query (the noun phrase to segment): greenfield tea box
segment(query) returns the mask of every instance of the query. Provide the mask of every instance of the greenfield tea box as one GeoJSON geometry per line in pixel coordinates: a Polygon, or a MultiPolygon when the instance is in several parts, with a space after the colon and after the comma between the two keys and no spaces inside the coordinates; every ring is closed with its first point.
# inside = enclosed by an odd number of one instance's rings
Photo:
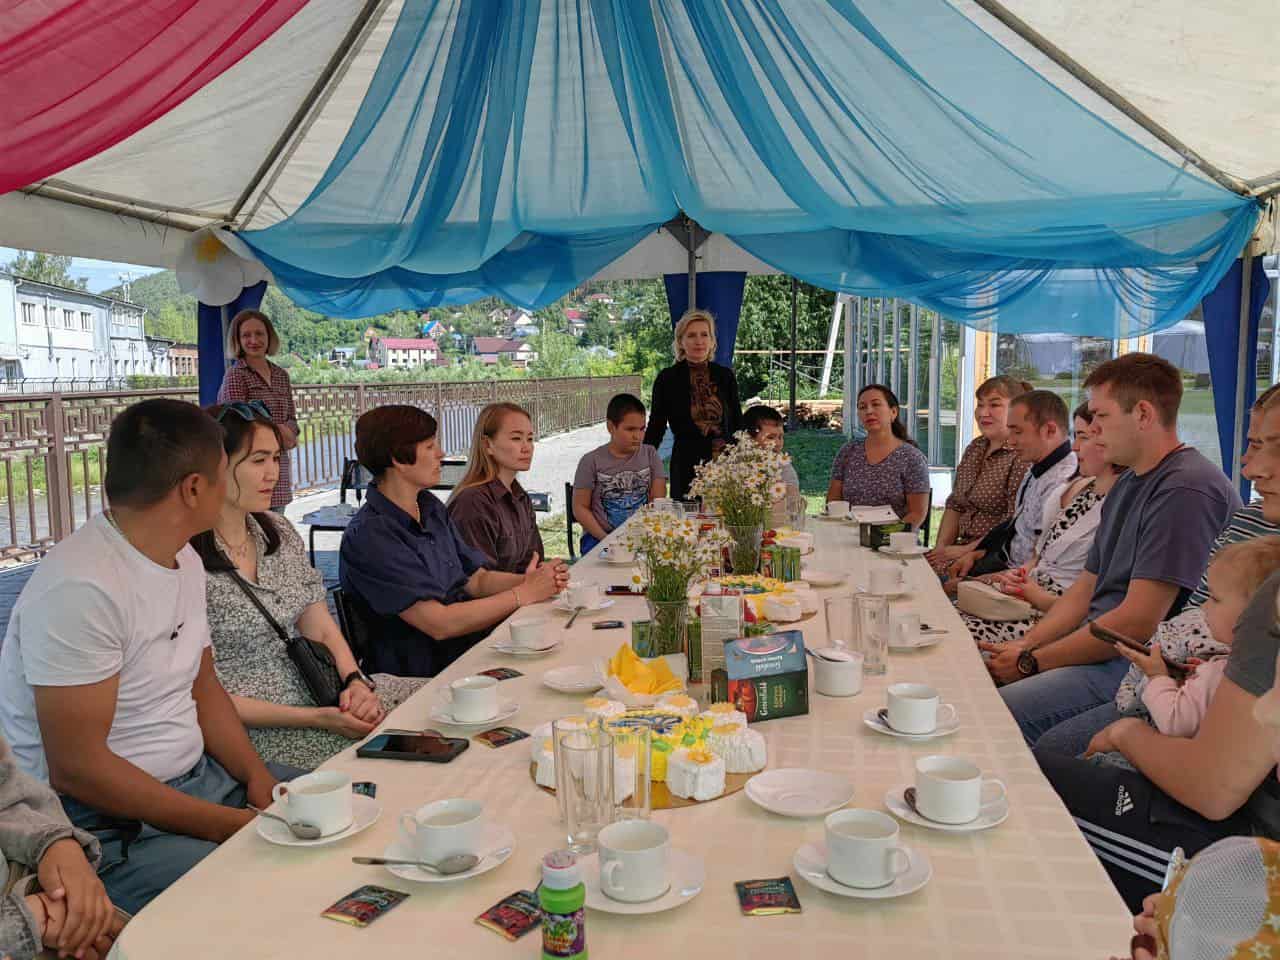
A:
{"type": "Polygon", "coordinates": [[[712,700],[731,702],[747,716],[748,722],[758,722],[782,717],[807,714],[809,710],[808,697],[807,664],[803,636],[799,630],[788,630],[764,636],[738,638],[724,644],[724,672],[714,671],[712,700]]]}
{"type": "Polygon", "coordinates": [[[890,533],[908,531],[912,528],[905,523],[898,521],[893,523],[863,522],[859,524],[860,542],[861,546],[876,550],[888,546],[890,533]]]}

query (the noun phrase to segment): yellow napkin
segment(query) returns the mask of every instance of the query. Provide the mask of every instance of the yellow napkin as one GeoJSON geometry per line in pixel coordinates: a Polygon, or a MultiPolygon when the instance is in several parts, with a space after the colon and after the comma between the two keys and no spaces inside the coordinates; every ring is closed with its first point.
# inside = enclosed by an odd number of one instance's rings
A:
{"type": "Polygon", "coordinates": [[[616,677],[630,692],[638,694],[657,695],[681,690],[682,686],[663,659],[659,658],[652,661],[641,660],[628,644],[622,644],[608,664],[609,674],[616,677]]]}

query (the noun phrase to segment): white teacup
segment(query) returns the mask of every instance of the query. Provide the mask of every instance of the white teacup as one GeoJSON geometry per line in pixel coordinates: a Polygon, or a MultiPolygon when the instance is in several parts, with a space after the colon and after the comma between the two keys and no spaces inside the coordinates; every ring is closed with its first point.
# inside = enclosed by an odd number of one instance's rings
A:
{"type": "Polygon", "coordinates": [[[612,899],[627,902],[641,902],[654,899],[665,893],[670,885],[668,868],[669,836],[667,829],[654,821],[633,819],[614,823],[602,829],[598,835],[601,892],[612,899]]]}
{"type": "Polygon", "coordinates": [[[812,659],[816,692],[825,696],[840,697],[854,696],[861,692],[863,681],[863,654],[836,648],[827,648],[814,651],[815,655],[812,659]]]}
{"type": "Polygon", "coordinates": [[[905,647],[917,644],[921,634],[921,620],[918,612],[903,611],[891,614],[891,629],[892,645],[905,647]]]}
{"type": "Polygon", "coordinates": [[[446,857],[463,854],[482,856],[485,826],[483,806],[480,802],[463,798],[453,798],[427,804],[414,811],[404,811],[399,818],[400,830],[413,850],[415,858],[431,863],[438,863],[446,857]]]}
{"type": "Polygon", "coordinates": [[[825,506],[825,512],[826,516],[834,518],[844,518],[848,516],[850,507],[849,502],[841,500],[828,501],[825,506]]]}
{"type": "Polygon", "coordinates": [[[669,512],[676,512],[676,505],[674,500],[670,498],[657,498],[652,501],[652,505],[655,510],[669,512]]]}
{"type": "Polygon", "coordinates": [[[893,566],[883,565],[872,567],[869,573],[869,593],[883,595],[892,595],[901,592],[903,582],[901,566],[895,561],[893,566]]]}
{"type": "Polygon", "coordinates": [[[528,617],[517,620],[512,620],[509,625],[511,644],[514,648],[529,649],[540,649],[546,645],[546,628],[549,618],[540,617],[528,617]]]}
{"type": "Polygon", "coordinates": [[[881,812],[863,809],[845,809],[830,814],[824,822],[828,872],[833,879],[847,886],[862,888],[876,888],[888,885],[910,868],[910,857],[899,843],[899,826],[893,818],[881,812]]]}
{"type": "Polygon", "coordinates": [[[918,536],[916,532],[894,532],[889,534],[889,545],[892,550],[899,551],[909,551],[914,549],[918,544],[918,536]]]}
{"type": "Polygon", "coordinates": [[[602,551],[605,557],[611,562],[622,563],[633,562],[636,553],[620,543],[612,543],[605,546],[602,551]]]}
{"type": "Polygon", "coordinates": [[[592,609],[598,606],[602,596],[600,584],[593,582],[571,581],[564,592],[570,607],[592,609]]]}
{"type": "Polygon", "coordinates": [[[352,781],[349,775],[335,771],[320,771],[301,776],[285,783],[277,783],[272,790],[272,799],[279,807],[281,816],[293,824],[304,823],[317,827],[323,835],[330,835],[347,829],[353,821],[352,781]]]}
{"type": "Polygon", "coordinates": [[[450,712],[454,720],[465,722],[482,722],[493,718],[499,713],[498,682],[495,678],[484,676],[468,676],[452,682],[449,686],[450,712]]]}
{"type": "Polygon", "coordinates": [[[948,724],[956,721],[958,713],[952,704],[941,704],[939,691],[924,683],[893,683],[887,690],[887,724],[895,730],[907,734],[928,734],[934,732],[940,724],[948,724]]]}
{"type": "Polygon", "coordinates": [[[916,808],[923,817],[943,823],[956,824],[967,823],[977,818],[984,803],[984,793],[989,794],[986,803],[996,802],[1008,794],[1002,781],[982,778],[980,769],[974,764],[961,758],[937,755],[920,758],[916,763],[916,808]]]}

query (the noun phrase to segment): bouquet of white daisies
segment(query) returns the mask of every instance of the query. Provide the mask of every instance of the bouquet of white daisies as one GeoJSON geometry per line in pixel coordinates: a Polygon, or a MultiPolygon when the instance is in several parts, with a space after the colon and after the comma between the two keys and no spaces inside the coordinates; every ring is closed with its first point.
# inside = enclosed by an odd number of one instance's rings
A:
{"type": "Polygon", "coordinates": [[[689,584],[709,567],[720,565],[723,547],[730,543],[727,534],[719,529],[699,533],[699,524],[694,520],[649,505],[637,512],[626,526],[622,538],[626,547],[637,554],[642,572],[640,586],[647,588],[649,600],[656,602],[686,600],[689,584]]]}
{"type": "Polygon", "coordinates": [[[691,496],[700,497],[708,508],[720,515],[727,526],[736,527],[763,526],[768,520],[772,504],[784,497],[786,489],[782,479],[784,465],[790,462],[789,455],[755,443],[746,432],[736,433],[733,442],[717,457],[696,467],[694,480],[690,489],[691,496]]]}

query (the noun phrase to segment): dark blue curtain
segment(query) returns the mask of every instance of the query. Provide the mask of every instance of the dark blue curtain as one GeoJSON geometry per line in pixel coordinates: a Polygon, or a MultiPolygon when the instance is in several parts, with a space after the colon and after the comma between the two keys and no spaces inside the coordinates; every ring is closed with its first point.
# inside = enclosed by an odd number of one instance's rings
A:
{"type": "MultiPolygon", "coordinates": [[[[710,271],[696,275],[696,306],[711,312],[716,320],[717,348],[714,361],[724,366],[732,367],[733,354],[740,317],[746,273],[731,271],[710,271]]],[[[673,326],[688,308],[688,275],[682,273],[664,275],[667,297],[673,326]]]]}
{"type": "MultiPolygon", "coordinates": [[[[1222,462],[1226,473],[1231,475],[1234,450],[1234,438],[1245,431],[1247,423],[1236,424],[1235,418],[1243,261],[1238,259],[1202,304],[1211,380],[1222,462]]],[[[1269,282],[1263,270],[1262,257],[1253,259],[1251,283],[1248,339],[1249,347],[1246,365],[1245,410],[1251,407],[1256,395],[1258,326],[1262,307],[1267,298],[1269,282]]],[[[1248,500],[1248,482],[1242,480],[1242,497],[1248,500]]]]}
{"type": "Polygon", "coordinates": [[[201,405],[215,403],[226,368],[222,318],[224,309],[229,320],[242,309],[259,309],[268,283],[264,281],[253,286],[244,288],[238,298],[225,306],[210,306],[203,303],[198,304],[198,354],[199,396],[201,405]]]}

